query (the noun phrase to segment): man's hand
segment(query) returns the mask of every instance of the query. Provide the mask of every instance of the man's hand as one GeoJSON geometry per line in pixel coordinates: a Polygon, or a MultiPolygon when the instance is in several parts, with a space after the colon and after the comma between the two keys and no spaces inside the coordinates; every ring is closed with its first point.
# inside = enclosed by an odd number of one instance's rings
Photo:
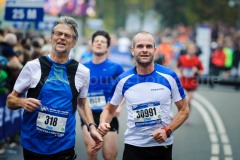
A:
{"type": "Polygon", "coordinates": [[[100,124],[99,125],[97,131],[98,129],[98,132],[103,136],[101,137],[105,136],[110,129],[111,127],[109,123],[102,123],[100,124]]]}
{"type": "Polygon", "coordinates": [[[167,137],[166,132],[164,129],[157,129],[159,130],[155,130],[151,135],[158,143],[161,143],[165,141],[167,137]]]}
{"type": "Polygon", "coordinates": [[[8,95],[7,100],[7,106],[8,108],[13,110],[22,108],[27,111],[30,112],[31,112],[35,111],[38,107],[42,105],[40,100],[33,98],[22,98],[21,95],[23,94],[16,92],[18,91],[13,90],[11,94],[8,95]]]}
{"type": "Polygon", "coordinates": [[[25,110],[29,112],[33,112],[34,111],[40,106],[41,106],[41,104],[40,100],[33,98],[22,98],[20,104],[24,109],[25,110]]]}
{"type": "Polygon", "coordinates": [[[96,129],[90,129],[90,134],[93,140],[94,140],[96,144],[95,145],[92,149],[93,149],[93,153],[94,153],[98,152],[101,148],[103,144],[103,140],[102,136],[98,133],[96,129]]]}

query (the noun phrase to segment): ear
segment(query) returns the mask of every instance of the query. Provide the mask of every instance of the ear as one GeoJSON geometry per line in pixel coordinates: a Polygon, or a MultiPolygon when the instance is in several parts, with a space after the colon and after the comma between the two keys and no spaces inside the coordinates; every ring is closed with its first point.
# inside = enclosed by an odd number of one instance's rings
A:
{"type": "Polygon", "coordinates": [[[134,56],[134,49],[135,48],[131,47],[131,51],[133,58],[134,56]]]}
{"type": "Polygon", "coordinates": [[[154,49],[154,55],[156,52],[157,48],[155,46],[154,49]]]}
{"type": "Polygon", "coordinates": [[[77,40],[73,40],[72,45],[71,49],[72,48],[74,48],[77,43],[77,40]]]}

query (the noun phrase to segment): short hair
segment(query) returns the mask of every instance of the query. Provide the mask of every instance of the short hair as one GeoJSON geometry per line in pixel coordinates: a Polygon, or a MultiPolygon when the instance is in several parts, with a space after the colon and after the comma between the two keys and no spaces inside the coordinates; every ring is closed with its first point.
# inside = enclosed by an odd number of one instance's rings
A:
{"type": "Polygon", "coordinates": [[[96,31],[92,36],[92,44],[93,42],[95,38],[95,37],[100,35],[106,38],[107,40],[107,45],[109,48],[111,41],[111,39],[109,34],[105,31],[96,31]]]}
{"type": "MultiPolygon", "coordinates": [[[[136,33],[133,38],[132,41],[132,48],[136,47],[135,46],[136,41],[135,43],[135,41],[136,37],[140,34],[143,34],[152,36],[152,37],[154,41],[154,38],[152,34],[146,31],[141,31],[137,33],[136,33]]],[[[154,46],[155,48],[155,43],[153,44],[154,46]]]]}
{"type": "Polygon", "coordinates": [[[75,34],[75,37],[74,35],[75,40],[77,40],[79,35],[78,32],[78,26],[77,22],[74,18],[66,16],[63,16],[59,18],[54,22],[54,25],[52,29],[52,33],[51,31],[52,34],[56,25],[57,26],[59,24],[65,24],[71,27],[73,30],[75,34]]]}
{"type": "Polygon", "coordinates": [[[4,36],[3,41],[12,46],[16,45],[17,43],[17,36],[13,33],[8,33],[4,36]]]}

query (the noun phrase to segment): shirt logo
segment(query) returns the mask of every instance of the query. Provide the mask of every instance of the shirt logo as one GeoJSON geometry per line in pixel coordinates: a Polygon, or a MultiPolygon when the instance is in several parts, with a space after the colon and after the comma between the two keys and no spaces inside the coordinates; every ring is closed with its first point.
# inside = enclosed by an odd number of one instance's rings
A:
{"type": "Polygon", "coordinates": [[[151,91],[155,91],[164,90],[164,88],[152,88],[151,91]]]}
{"type": "Polygon", "coordinates": [[[40,106],[40,111],[49,111],[48,107],[46,106],[40,106]]]}

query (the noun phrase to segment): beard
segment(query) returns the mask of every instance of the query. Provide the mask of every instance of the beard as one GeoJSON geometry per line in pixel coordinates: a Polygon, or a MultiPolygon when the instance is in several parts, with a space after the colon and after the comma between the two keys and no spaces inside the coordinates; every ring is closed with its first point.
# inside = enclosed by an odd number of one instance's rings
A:
{"type": "Polygon", "coordinates": [[[63,55],[61,56],[69,54],[71,52],[66,50],[67,49],[63,50],[55,49],[55,53],[59,54],[57,55],[63,55]]]}
{"type": "Polygon", "coordinates": [[[136,56],[135,59],[138,64],[143,67],[146,67],[150,65],[153,61],[153,56],[151,56],[149,60],[146,61],[144,60],[145,61],[141,60],[140,56],[136,56]]]}
{"type": "Polygon", "coordinates": [[[94,54],[97,56],[102,56],[106,54],[107,53],[101,52],[95,52],[94,54]]]}
{"type": "Polygon", "coordinates": [[[61,56],[69,54],[71,50],[72,49],[67,48],[67,46],[63,47],[64,46],[60,47],[59,46],[58,44],[55,44],[53,47],[54,52],[60,54],[58,55],[63,55],[61,56]]]}

